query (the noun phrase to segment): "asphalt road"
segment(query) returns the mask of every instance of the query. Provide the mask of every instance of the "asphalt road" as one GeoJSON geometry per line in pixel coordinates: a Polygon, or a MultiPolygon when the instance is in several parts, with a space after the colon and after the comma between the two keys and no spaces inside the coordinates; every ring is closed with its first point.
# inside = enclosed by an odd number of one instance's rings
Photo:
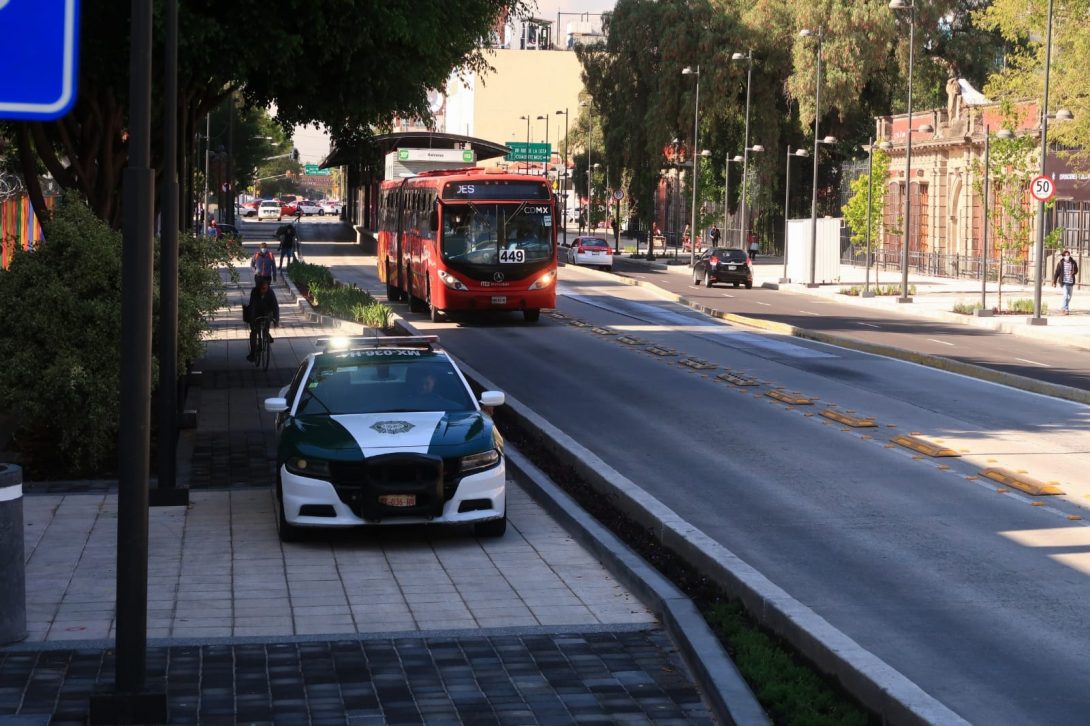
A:
{"type": "Polygon", "coordinates": [[[649,282],[716,310],[768,320],[943,357],[1070,387],[1090,390],[1090,349],[1077,349],[970,326],[952,324],[900,314],[891,316],[881,311],[783,290],[749,289],[717,286],[710,289],[694,285],[688,276],[655,270],[618,258],[614,268],[620,274],[649,282]]]}
{"type": "MultiPolygon", "coordinates": [[[[447,348],[560,428],[939,700],[973,723],[1077,723],[1086,720],[1090,635],[1084,626],[1090,591],[1090,530],[1080,518],[1090,497],[1087,407],[888,359],[727,325],[595,274],[565,267],[561,274],[560,319],[545,316],[534,326],[513,315],[431,324],[397,304],[394,308],[421,328],[437,332],[447,348]],[[1001,466],[1062,483],[1068,494],[1037,503],[978,476],[983,466],[1001,466]],[[888,443],[894,433],[916,433],[961,452],[960,458],[932,459],[888,443]],[[855,430],[817,415],[828,404],[849,415],[875,417],[877,427],[855,430]],[[786,405],[765,394],[777,389],[814,398],[812,405],[786,405]],[[759,385],[739,388],[714,377],[728,370],[759,385]],[[684,357],[716,366],[701,370],[679,365],[684,357]],[[678,353],[656,356],[649,344],[678,353]]],[[[331,266],[339,277],[377,291],[373,262],[346,245],[303,247],[309,259],[331,266]]],[[[894,346],[918,339],[921,333],[879,330],[894,346]]],[[[756,302],[774,294],[754,289],[724,300],[756,302]]],[[[950,330],[949,334],[984,338],[976,331],[950,330]]]]}

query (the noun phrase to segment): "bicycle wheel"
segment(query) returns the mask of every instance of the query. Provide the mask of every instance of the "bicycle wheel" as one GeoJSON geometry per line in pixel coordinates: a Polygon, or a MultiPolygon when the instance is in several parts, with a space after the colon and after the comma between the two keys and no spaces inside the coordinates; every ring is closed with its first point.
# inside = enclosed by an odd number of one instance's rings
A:
{"type": "Polygon", "coordinates": [[[271,345],[269,330],[265,327],[262,332],[262,345],[261,362],[263,370],[267,370],[269,366],[271,355],[271,345]]]}

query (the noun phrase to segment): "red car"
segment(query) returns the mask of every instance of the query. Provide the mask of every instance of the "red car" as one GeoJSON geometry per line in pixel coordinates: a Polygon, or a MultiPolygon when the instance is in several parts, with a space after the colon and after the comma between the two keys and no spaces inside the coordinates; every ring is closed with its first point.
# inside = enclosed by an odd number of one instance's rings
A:
{"type": "Polygon", "coordinates": [[[281,202],[280,211],[282,217],[288,217],[295,216],[297,212],[297,202],[281,202]]]}

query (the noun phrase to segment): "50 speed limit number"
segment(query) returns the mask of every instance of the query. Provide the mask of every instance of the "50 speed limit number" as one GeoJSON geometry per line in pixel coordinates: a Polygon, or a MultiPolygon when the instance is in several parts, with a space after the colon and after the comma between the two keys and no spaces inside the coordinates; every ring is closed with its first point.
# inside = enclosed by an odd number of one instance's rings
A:
{"type": "Polygon", "coordinates": [[[1054,182],[1049,176],[1039,175],[1032,180],[1030,184],[1030,191],[1031,195],[1036,201],[1044,203],[1050,201],[1056,193],[1056,187],[1054,182]]]}

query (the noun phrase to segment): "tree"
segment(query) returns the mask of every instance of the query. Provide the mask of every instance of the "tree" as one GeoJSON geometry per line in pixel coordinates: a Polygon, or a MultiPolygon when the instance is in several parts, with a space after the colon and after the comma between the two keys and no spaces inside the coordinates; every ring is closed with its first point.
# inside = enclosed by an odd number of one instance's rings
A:
{"type": "MultiPolygon", "coordinates": [[[[388,123],[396,114],[430,119],[427,90],[442,88],[454,68],[486,69],[486,48],[492,27],[502,15],[525,12],[524,0],[391,0],[387,2],[344,0],[333,10],[321,3],[299,3],[275,12],[256,0],[196,0],[179,5],[179,137],[184,155],[182,170],[193,168],[198,120],[237,91],[247,107],[264,108],[276,104],[278,122],[286,129],[299,124],[318,124],[328,129],[336,141],[368,138],[372,126],[388,123]]],[[[115,227],[120,225],[120,177],[127,160],[126,119],[128,104],[128,18],[112,0],[86,0],[81,11],[79,92],[73,110],[59,121],[8,123],[16,142],[22,174],[38,215],[44,215],[44,204],[34,171],[39,159],[63,188],[79,190],[95,214],[115,227]]],[[[163,140],[152,138],[153,165],[158,169],[163,140]]],[[[162,27],[156,27],[155,60],[161,58],[162,27]]],[[[157,86],[152,98],[162,98],[157,86]]],[[[153,118],[160,117],[157,103],[153,118]]]]}
{"type": "Polygon", "coordinates": [[[851,182],[851,196],[842,209],[843,218],[851,231],[850,239],[854,250],[865,252],[869,261],[870,254],[882,243],[882,230],[886,201],[885,193],[890,163],[890,155],[876,146],[873,150],[873,169],[871,173],[861,174],[851,182]],[[870,227],[868,236],[868,198],[870,202],[870,227]]]}

